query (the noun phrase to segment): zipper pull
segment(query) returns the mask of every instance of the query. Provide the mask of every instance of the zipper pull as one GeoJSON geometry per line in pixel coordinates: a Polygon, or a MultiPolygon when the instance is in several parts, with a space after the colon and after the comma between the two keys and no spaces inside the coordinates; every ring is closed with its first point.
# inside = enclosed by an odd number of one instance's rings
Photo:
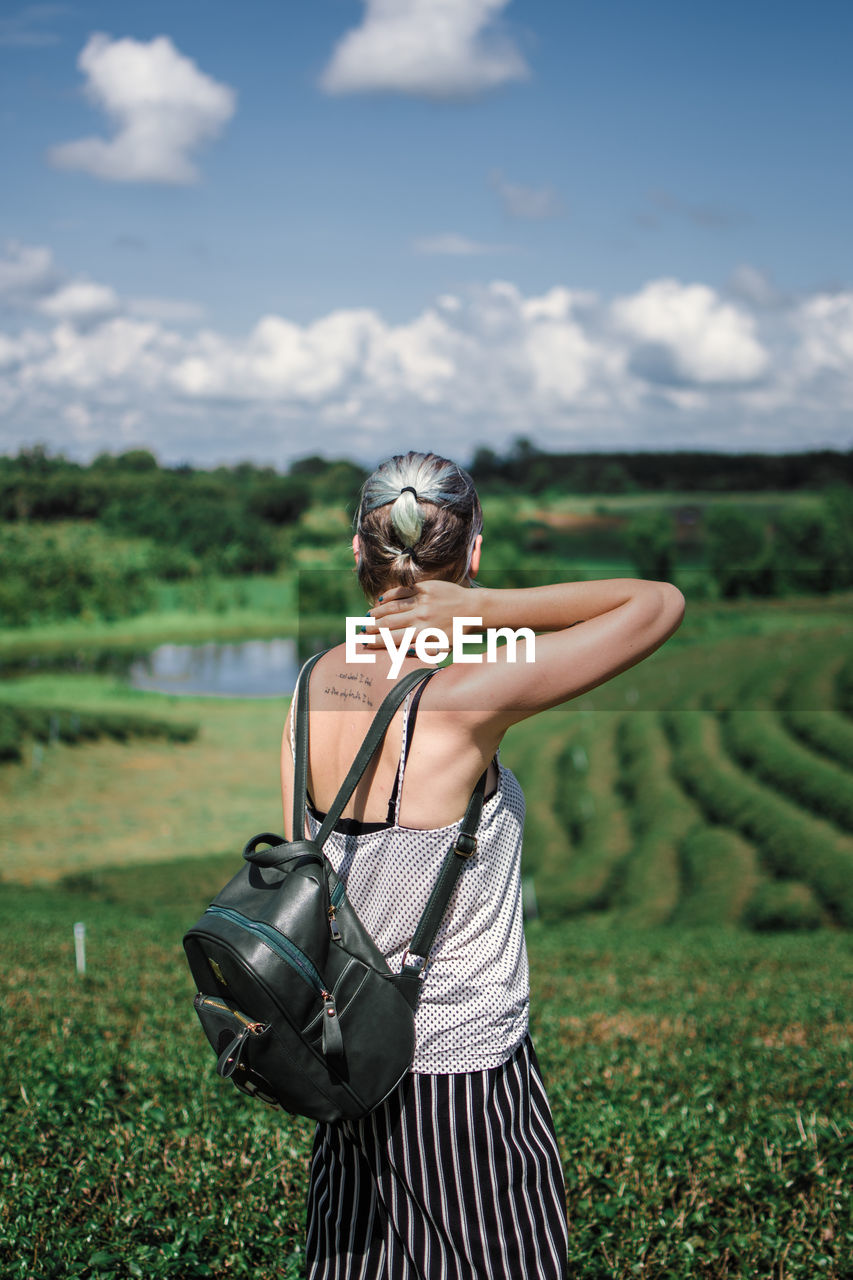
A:
{"type": "Polygon", "coordinates": [[[334,905],[330,905],[328,909],[328,915],[330,931],[332,939],[337,942],[341,941],[342,935],[336,919],[336,909],[334,905]]]}
{"type": "Polygon", "coordinates": [[[332,1069],[341,1072],[345,1071],[345,1061],[343,1041],[334,996],[330,991],[323,991],[322,996],[324,1003],[324,1009],[322,1021],[322,1051],[332,1069]]]}

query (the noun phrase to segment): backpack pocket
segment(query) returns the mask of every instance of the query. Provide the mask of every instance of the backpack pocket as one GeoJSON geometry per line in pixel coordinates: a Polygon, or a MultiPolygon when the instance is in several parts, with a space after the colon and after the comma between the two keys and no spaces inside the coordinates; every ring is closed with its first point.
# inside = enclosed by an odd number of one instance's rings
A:
{"type": "Polygon", "coordinates": [[[280,1106],[272,1086],[260,1070],[270,1031],[270,1024],[256,1021],[220,997],[198,993],[194,999],[194,1006],[210,1043],[217,1054],[217,1071],[224,1079],[230,1079],[237,1088],[275,1107],[280,1106]]]}

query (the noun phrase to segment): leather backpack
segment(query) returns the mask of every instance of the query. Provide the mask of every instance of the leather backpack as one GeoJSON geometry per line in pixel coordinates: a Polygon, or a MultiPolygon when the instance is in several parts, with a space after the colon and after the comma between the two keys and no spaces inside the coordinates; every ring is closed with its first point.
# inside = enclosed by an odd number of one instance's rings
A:
{"type": "MultiPolygon", "coordinates": [[[[217,1071],[244,1092],[293,1113],[328,1122],[363,1117],[381,1103],[407,1074],[415,1051],[414,1017],[430,951],[460,872],[476,850],[476,831],[482,812],[486,773],[479,779],[398,974],[393,973],[347,898],[345,886],[322,851],[324,844],[407,694],[436,671],[416,671],[398,681],[380,706],[351,767],[315,838],[289,841],[267,832],[254,836],[243,849],[244,863],[182,940],[198,992],[193,1003],[217,1059],[217,1071]]],[[[308,682],[319,654],[303,667],[297,686],[293,834],[304,833],[308,758],[308,682]]]]}

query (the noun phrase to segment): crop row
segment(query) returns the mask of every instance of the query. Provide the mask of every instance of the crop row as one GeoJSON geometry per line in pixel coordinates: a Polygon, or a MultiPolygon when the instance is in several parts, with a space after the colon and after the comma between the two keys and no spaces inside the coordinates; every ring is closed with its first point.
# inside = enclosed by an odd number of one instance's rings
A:
{"type": "Polygon", "coordinates": [[[670,770],[670,751],[656,715],[642,712],[624,717],[619,726],[617,745],[620,762],[620,789],[628,804],[628,815],[633,838],[630,856],[626,861],[617,899],[619,913],[628,924],[646,926],[664,923],[672,917],[677,907],[681,891],[679,847],[687,832],[698,821],[697,809],[673,779],[670,770]]]}
{"type": "Polygon", "coordinates": [[[66,708],[49,708],[0,703],[0,762],[13,762],[22,760],[24,742],[28,739],[47,744],[58,742],[74,744],[106,737],[123,742],[131,738],[153,737],[175,742],[188,742],[197,736],[198,727],[194,724],[110,711],[79,711],[66,708]]]}
{"type": "Polygon", "coordinates": [[[677,913],[677,922],[686,925],[709,925],[744,921],[748,911],[766,880],[760,868],[755,846],[731,828],[698,821],[687,833],[680,847],[685,893],[677,913]]]}
{"type": "Polygon", "coordinates": [[[848,927],[853,925],[853,840],[819,818],[806,813],[794,803],[745,775],[742,769],[727,759],[722,748],[717,719],[690,712],[665,715],[664,726],[674,749],[673,763],[677,778],[700,805],[708,821],[728,825],[757,846],[765,862],[775,875],[800,880],[812,888],[827,911],[848,927]]]}
{"type": "Polygon", "coordinates": [[[556,812],[563,829],[562,859],[552,859],[546,882],[546,891],[552,919],[583,911],[598,910],[610,905],[631,848],[631,838],[626,815],[618,796],[618,761],[615,745],[615,737],[621,717],[615,713],[600,713],[581,718],[576,732],[564,745],[557,762],[560,784],[557,789],[556,812]]]}
{"type": "Polygon", "coordinates": [[[789,736],[773,712],[757,710],[727,712],[721,718],[723,741],[727,749],[751,774],[784,794],[804,808],[830,820],[847,832],[853,831],[853,775],[842,767],[821,757],[789,736]]]}
{"type": "Polygon", "coordinates": [[[779,705],[780,716],[789,732],[823,755],[828,757],[848,770],[853,771],[853,726],[843,712],[831,709],[836,705],[839,683],[839,674],[844,660],[836,654],[831,660],[821,663],[809,663],[795,672],[779,705]]]}
{"type": "Polygon", "coordinates": [[[841,714],[829,711],[787,710],[782,712],[782,720],[790,732],[815,750],[828,757],[849,771],[853,771],[853,724],[841,714]]]}
{"type": "Polygon", "coordinates": [[[623,925],[742,923],[757,929],[813,926],[834,918],[853,920],[848,871],[853,843],[846,835],[804,811],[799,772],[788,790],[794,801],[750,778],[742,764],[725,753],[736,739],[745,762],[747,745],[766,752],[769,725],[800,767],[804,761],[831,772],[835,804],[851,783],[845,771],[804,750],[784,734],[774,713],[743,711],[724,716],[727,737],[721,739],[718,719],[706,712],[658,714],[647,712],[614,713],[554,712],[546,734],[537,725],[514,737],[515,764],[528,798],[525,869],[543,919],[556,920],[591,911],[605,911],[623,925]]]}

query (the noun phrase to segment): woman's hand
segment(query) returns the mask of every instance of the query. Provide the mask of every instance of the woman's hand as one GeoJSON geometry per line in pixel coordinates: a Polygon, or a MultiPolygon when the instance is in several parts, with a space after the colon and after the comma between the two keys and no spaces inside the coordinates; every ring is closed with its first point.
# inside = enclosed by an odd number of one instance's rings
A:
{"type": "Polygon", "coordinates": [[[454,616],[477,616],[477,591],[448,581],[437,579],[427,579],[418,582],[411,587],[396,587],[384,592],[380,601],[369,612],[377,626],[389,629],[397,645],[401,642],[407,627],[414,627],[417,634],[427,628],[438,628],[450,636],[452,632],[454,616]]]}

